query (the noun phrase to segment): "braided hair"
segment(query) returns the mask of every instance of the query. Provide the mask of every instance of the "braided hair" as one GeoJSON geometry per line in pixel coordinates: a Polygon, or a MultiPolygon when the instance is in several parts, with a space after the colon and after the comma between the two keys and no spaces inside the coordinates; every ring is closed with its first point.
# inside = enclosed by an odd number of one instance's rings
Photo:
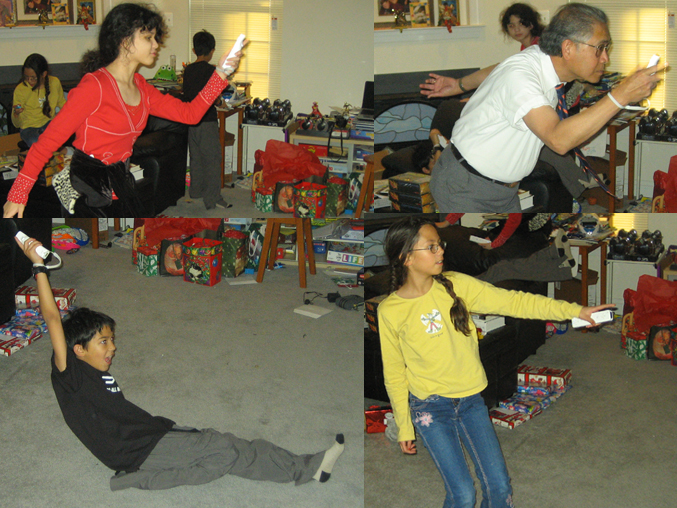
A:
{"type": "Polygon", "coordinates": [[[49,101],[49,74],[49,66],[45,57],[37,53],[33,53],[27,57],[22,67],[22,73],[21,82],[25,83],[23,76],[26,68],[33,70],[38,78],[36,84],[31,90],[35,90],[39,89],[41,76],[46,72],[44,81],[45,91],[45,100],[43,104],[42,111],[47,118],[51,118],[51,107],[49,101]]]}
{"type": "MultiPolygon", "coordinates": [[[[385,239],[385,252],[389,260],[390,268],[390,281],[389,294],[395,292],[406,283],[408,272],[405,262],[419,239],[419,231],[425,224],[434,226],[434,222],[425,218],[408,216],[396,221],[389,229],[385,239]]],[[[456,330],[466,335],[470,334],[469,320],[470,316],[464,301],[455,294],[453,283],[442,274],[433,276],[434,280],[443,285],[453,301],[450,311],[450,317],[456,330]]]]}

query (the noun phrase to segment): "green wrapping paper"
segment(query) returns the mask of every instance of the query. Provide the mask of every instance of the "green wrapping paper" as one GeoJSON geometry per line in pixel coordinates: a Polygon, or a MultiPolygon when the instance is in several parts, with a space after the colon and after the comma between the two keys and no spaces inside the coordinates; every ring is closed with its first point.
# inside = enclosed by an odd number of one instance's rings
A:
{"type": "Polygon", "coordinates": [[[339,177],[330,177],[327,183],[327,193],[326,216],[331,217],[335,217],[341,215],[345,210],[347,204],[348,190],[348,181],[339,177]]]}
{"type": "MultiPolygon", "coordinates": [[[[643,360],[647,359],[647,341],[645,338],[641,339],[639,337],[635,338],[628,334],[626,341],[626,348],[625,352],[627,357],[637,360],[643,360]]],[[[640,335],[638,334],[632,334],[635,335],[640,335]]]]}
{"type": "Polygon", "coordinates": [[[255,206],[258,211],[265,212],[273,212],[273,190],[265,188],[257,188],[256,191],[256,195],[255,206]]]}
{"type": "Polygon", "coordinates": [[[138,272],[146,276],[158,276],[158,250],[147,247],[139,247],[137,254],[137,268],[138,272]]]}
{"type": "Polygon", "coordinates": [[[248,244],[249,236],[241,231],[235,230],[226,230],[222,236],[223,251],[222,264],[222,277],[232,278],[236,277],[242,273],[247,265],[248,257],[248,244]]]}

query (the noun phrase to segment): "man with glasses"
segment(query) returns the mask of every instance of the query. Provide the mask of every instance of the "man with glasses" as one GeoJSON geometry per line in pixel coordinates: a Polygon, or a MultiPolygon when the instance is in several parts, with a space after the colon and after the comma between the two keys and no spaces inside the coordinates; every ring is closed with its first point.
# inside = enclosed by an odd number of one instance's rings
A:
{"type": "Polygon", "coordinates": [[[665,64],[639,70],[622,81],[613,91],[613,97],[607,96],[581,113],[562,119],[556,110],[558,103],[558,85],[576,80],[599,83],[609,59],[610,38],[607,17],[604,12],[587,4],[571,3],[560,7],[541,37],[539,45],[530,47],[499,64],[470,99],[454,127],[450,144],[444,150],[432,172],[431,191],[441,212],[520,212],[518,190],[520,181],[532,172],[544,145],[561,156],[582,144],[601,130],[620,108],[648,97],[661,77],[656,72],[665,69],[665,64]]]}

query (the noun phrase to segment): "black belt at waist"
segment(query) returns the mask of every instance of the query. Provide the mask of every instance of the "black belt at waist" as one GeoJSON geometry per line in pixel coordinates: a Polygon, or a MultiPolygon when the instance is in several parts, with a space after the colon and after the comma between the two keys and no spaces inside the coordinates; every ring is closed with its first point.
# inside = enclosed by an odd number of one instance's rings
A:
{"type": "Polygon", "coordinates": [[[466,159],[462,156],[455,146],[456,145],[451,144],[452,153],[459,162],[468,172],[472,174],[480,177],[493,183],[501,185],[506,187],[513,188],[517,186],[520,182],[507,183],[490,178],[484,175],[479,172],[468,163],[466,159]]]}

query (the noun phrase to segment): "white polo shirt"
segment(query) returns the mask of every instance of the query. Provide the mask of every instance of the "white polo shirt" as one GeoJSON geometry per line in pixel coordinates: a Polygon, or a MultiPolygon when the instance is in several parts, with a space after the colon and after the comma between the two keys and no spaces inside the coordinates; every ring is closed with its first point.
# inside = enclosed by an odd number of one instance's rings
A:
{"type": "Polygon", "coordinates": [[[472,167],[487,177],[508,183],[520,181],[532,172],[544,143],[528,128],[523,119],[530,110],[547,105],[555,108],[557,104],[557,94],[555,88],[561,82],[555,71],[551,58],[534,45],[507,59],[496,67],[477,90],[463,109],[460,119],[455,124],[451,140],[472,167]]]}

